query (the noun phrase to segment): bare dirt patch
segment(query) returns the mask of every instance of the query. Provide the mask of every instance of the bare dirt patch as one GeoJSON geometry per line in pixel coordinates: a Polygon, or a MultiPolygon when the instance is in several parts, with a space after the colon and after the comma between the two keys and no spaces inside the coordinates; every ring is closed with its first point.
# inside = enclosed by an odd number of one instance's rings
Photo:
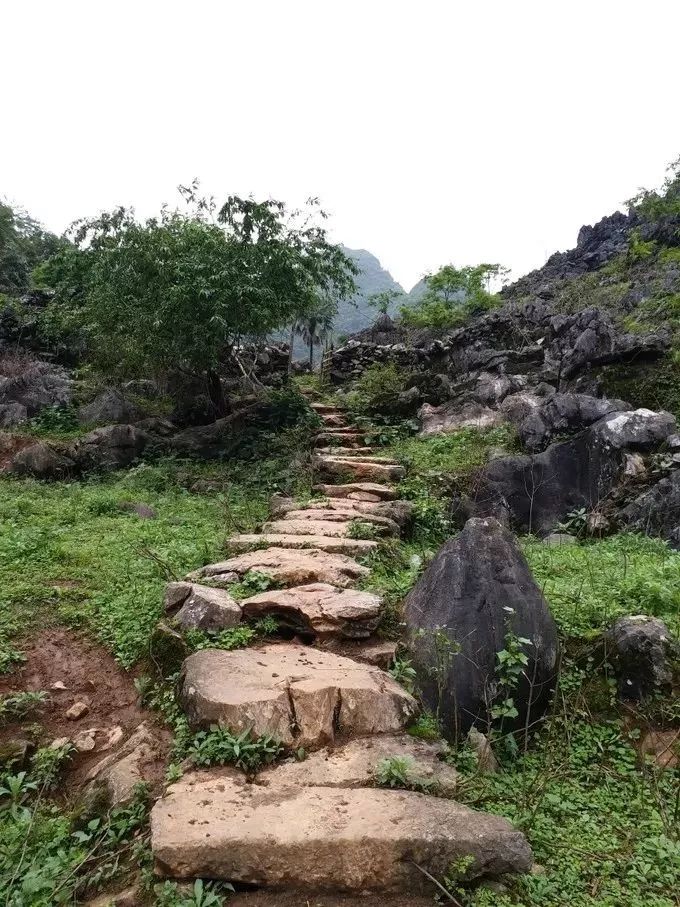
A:
{"type": "Polygon", "coordinates": [[[39,633],[23,650],[27,660],[9,675],[0,677],[0,695],[25,691],[45,691],[49,697],[42,709],[13,724],[0,728],[0,743],[19,737],[36,736],[38,745],[46,745],[58,738],[74,738],[86,731],[97,728],[95,750],[75,754],[68,780],[76,787],[92,765],[101,760],[103,754],[115,751],[115,744],[104,750],[108,740],[126,739],[142,722],[146,722],[157,736],[160,754],[157,764],[149,767],[151,783],[162,778],[165,770],[165,757],[170,743],[170,734],[154,714],[140,707],[132,676],[124,671],[107,651],[97,644],[63,628],[50,628],[39,633]],[[78,703],[86,703],[87,711],[74,721],[66,713],[78,703]]]}

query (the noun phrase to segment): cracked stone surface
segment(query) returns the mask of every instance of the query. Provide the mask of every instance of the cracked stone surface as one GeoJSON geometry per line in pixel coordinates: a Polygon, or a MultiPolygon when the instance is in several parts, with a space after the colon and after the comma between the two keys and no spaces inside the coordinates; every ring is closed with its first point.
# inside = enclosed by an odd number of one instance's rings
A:
{"type": "Polygon", "coordinates": [[[368,575],[369,569],[347,556],[313,549],[298,550],[275,547],[260,549],[242,554],[224,561],[206,566],[188,576],[190,580],[197,580],[209,578],[212,583],[229,585],[252,571],[269,576],[281,585],[299,585],[312,582],[325,582],[343,588],[368,575]]]}
{"type": "Polygon", "coordinates": [[[181,703],[192,725],[204,727],[219,721],[237,733],[249,729],[258,736],[269,734],[289,747],[317,748],[335,741],[336,737],[363,736],[400,731],[418,711],[416,701],[386,673],[377,668],[320,650],[293,644],[279,644],[262,648],[227,651],[209,649],[195,652],[183,664],[180,694],[181,703]]]}
{"type": "Polygon", "coordinates": [[[336,538],[310,534],[302,535],[264,533],[260,534],[247,534],[231,537],[227,540],[227,545],[235,551],[244,551],[257,546],[277,546],[281,548],[287,548],[318,549],[326,552],[356,555],[368,554],[377,547],[377,542],[370,540],[343,538],[336,538]]]}

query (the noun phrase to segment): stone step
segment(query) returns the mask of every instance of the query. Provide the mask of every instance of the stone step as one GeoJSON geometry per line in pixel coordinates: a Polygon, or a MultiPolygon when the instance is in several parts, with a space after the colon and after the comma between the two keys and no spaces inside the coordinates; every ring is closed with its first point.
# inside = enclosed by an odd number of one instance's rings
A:
{"type": "Polygon", "coordinates": [[[340,457],[360,457],[364,459],[372,455],[374,449],[370,447],[364,446],[348,447],[339,445],[335,446],[320,447],[316,448],[315,453],[319,455],[328,455],[340,457]]]}
{"type": "Polygon", "coordinates": [[[434,889],[418,867],[437,879],[446,876],[452,864],[466,859],[466,878],[529,871],[533,857],[525,837],[504,818],[472,810],[451,800],[405,790],[322,786],[291,786],[282,780],[264,785],[250,784],[233,772],[223,770],[187,775],[157,802],[151,813],[151,842],[157,874],[174,878],[204,877],[279,889],[296,889],[310,893],[354,892],[357,896],[367,891],[398,892],[402,897],[434,889]]]}
{"type": "MultiPolygon", "coordinates": [[[[339,519],[346,517],[350,519],[365,519],[371,515],[377,519],[397,523],[400,527],[404,527],[412,517],[413,503],[402,500],[365,502],[347,498],[327,498],[323,500],[313,500],[306,503],[299,503],[281,496],[273,496],[271,503],[271,512],[273,517],[281,518],[291,514],[302,512],[323,511],[336,513],[339,519]]],[[[331,519],[326,514],[322,519],[331,519]]]]}
{"type": "Polygon", "coordinates": [[[282,586],[297,585],[316,582],[323,582],[344,588],[369,574],[370,570],[344,554],[335,554],[316,549],[299,550],[276,547],[272,547],[244,553],[224,561],[205,566],[190,574],[187,579],[194,582],[206,580],[219,587],[227,588],[251,573],[260,573],[270,577],[282,586]]]}
{"type": "Polygon", "coordinates": [[[338,414],[343,411],[337,406],[332,404],[327,404],[315,402],[312,402],[308,405],[316,412],[320,414],[338,414]]]}
{"type": "Polygon", "coordinates": [[[405,471],[402,466],[390,463],[360,461],[349,458],[339,458],[326,456],[314,458],[314,465],[319,471],[327,475],[341,477],[352,475],[358,480],[399,481],[404,477],[405,471]]]}
{"type": "MultiPolygon", "coordinates": [[[[275,533],[285,535],[316,535],[331,538],[352,538],[352,532],[350,528],[353,522],[369,522],[350,519],[338,520],[327,520],[319,518],[298,519],[290,518],[265,523],[262,528],[262,532],[266,534],[275,533]]],[[[376,534],[380,535],[395,534],[388,532],[386,526],[373,523],[372,525],[373,532],[363,533],[363,537],[371,537],[376,534]]]]}
{"type": "Polygon", "coordinates": [[[331,509],[311,508],[306,510],[294,510],[284,514],[279,522],[285,526],[292,522],[310,522],[318,521],[338,523],[342,524],[356,521],[370,524],[377,528],[382,535],[398,536],[400,529],[399,524],[390,518],[369,512],[363,512],[349,508],[339,509],[331,509]]]}
{"type": "Polygon", "coordinates": [[[315,450],[314,453],[315,460],[320,461],[324,461],[329,458],[340,460],[347,460],[353,463],[378,463],[388,465],[399,466],[400,464],[392,458],[382,455],[376,455],[371,453],[365,454],[358,454],[352,450],[348,454],[340,452],[337,448],[331,453],[326,453],[322,450],[315,450]]]}
{"type": "Polygon", "coordinates": [[[377,541],[343,538],[335,538],[311,534],[307,535],[289,535],[270,533],[244,534],[227,539],[227,546],[235,551],[246,551],[255,547],[273,547],[295,549],[316,549],[327,552],[354,555],[361,555],[369,553],[377,548],[377,541]]]}
{"type": "Polygon", "coordinates": [[[329,427],[334,428],[347,428],[348,426],[345,420],[341,415],[329,413],[321,416],[326,431],[329,427]]]}
{"type": "Polygon", "coordinates": [[[192,727],[207,727],[217,721],[238,734],[248,729],[257,736],[270,735],[286,747],[310,749],[332,744],[339,734],[345,738],[397,732],[405,727],[418,711],[417,702],[390,675],[377,668],[315,648],[291,643],[270,644],[260,649],[249,648],[230,651],[207,649],[192,654],[184,661],[179,697],[192,727]]]}
{"type": "Polygon", "coordinates": [[[318,435],[330,435],[334,436],[339,435],[345,435],[362,438],[367,434],[359,428],[347,425],[349,426],[333,427],[324,428],[318,435]]]}
{"type": "Polygon", "coordinates": [[[381,483],[367,482],[354,482],[343,484],[318,484],[312,487],[314,491],[332,499],[342,498],[357,501],[366,501],[366,498],[357,498],[352,496],[358,494],[370,495],[370,500],[375,502],[395,500],[397,496],[396,488],[381,483]]]}
{"type": "Polygon", "coordinates": [[[248,598],[240,602],[245,619],[258,619],[267,615],[276,617],[280,625],[306,637],[325,639],[332,637],[351,639],[365,639],[377,628],[382,601],[379,596],[364,591],[340,589],[325,583],[315,583],[284,589],[273,589],[248,598]]]}

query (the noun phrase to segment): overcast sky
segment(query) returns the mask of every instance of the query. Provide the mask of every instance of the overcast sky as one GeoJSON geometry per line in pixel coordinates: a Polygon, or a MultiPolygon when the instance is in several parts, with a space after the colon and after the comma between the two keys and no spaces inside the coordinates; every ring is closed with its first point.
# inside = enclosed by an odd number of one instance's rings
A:
{"type": "Polygon", "coordinates": [[[295,203],[315,194],[330,213],[333,239],[372,251],[407,289],[426,271],[451,261],[458,265],[494,260],[512,268],[514,277],[542,264],[552,251],[573,247],[579,227],[613,211],[640,186],[660,183],[667,163],[680,155],[679,77],[680,3],[676,0],[447,0],[309,0],[225,0],[221,2],[6,0],[0,4],[1,85],[0,192],[60,233],[72,219],[120,204],[133,204],[142,215],[154,213],[162,201],[175,201],[175,185],[199,177],[205,190],[220,199],[231,193],[269,195],[295,203]]]}

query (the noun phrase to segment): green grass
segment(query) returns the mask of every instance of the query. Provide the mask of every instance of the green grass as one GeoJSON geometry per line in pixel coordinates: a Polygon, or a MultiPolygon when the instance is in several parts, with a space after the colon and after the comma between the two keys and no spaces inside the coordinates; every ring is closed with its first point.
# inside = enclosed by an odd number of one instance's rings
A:
{"type": "Polygon", "coordinates": [[[635,534],[621,533],[602,540],[567,546],[550,547],[531,537],[523,539],[523,549],[538,583],[542,589],[563,636],[567,638],[594,636],[622,614],[648,614],[664,619],[673,633],[680,636],[680,554],[671,551],[664,541],[635,534]]]}
{"type": "Polygon", "coordinates": [[[47,483],[9,478],[0,479],[0,510],[5,515],[0,528],[0,667],[8,668],[22,632],[54,621],[83,628],[110,649],[122,664],[128,668],[145,654],[151,632],[160,616],[164,582],[221,557],[229,533],[254,531],[266,518],[269,497],[274,489],[295,490],[302,479],[290,475],[290,450],[283,457],[233,465],[199,464],[170,460],[140,465],[128,471],[75,483],[47,483]],[[158,519],[144,520],[120,507],[127,502],[141,502],[154,507],[158,519]]]}

